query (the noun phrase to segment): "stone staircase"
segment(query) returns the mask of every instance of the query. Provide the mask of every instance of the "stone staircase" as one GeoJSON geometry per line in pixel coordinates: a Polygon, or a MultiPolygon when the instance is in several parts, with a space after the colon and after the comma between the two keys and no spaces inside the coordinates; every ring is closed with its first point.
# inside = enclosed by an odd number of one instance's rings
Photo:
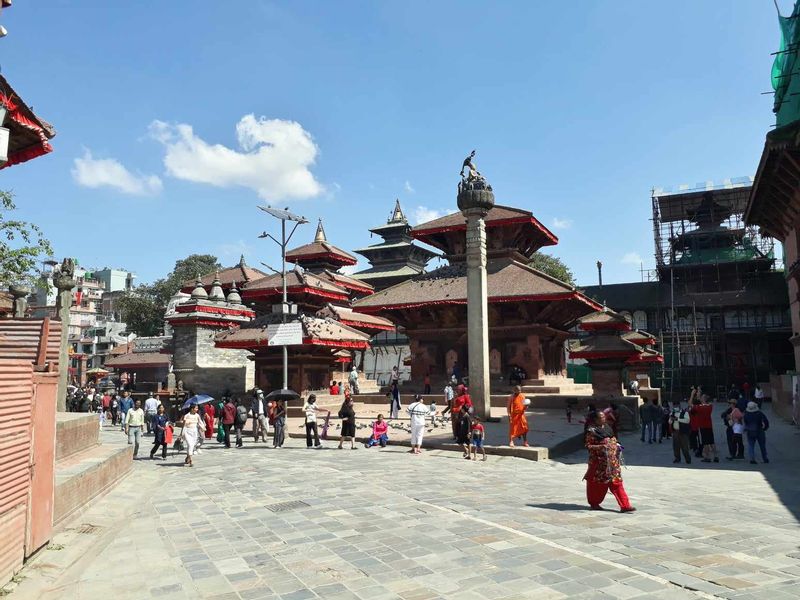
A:
{"type": "Polygon", "coordinates": [[[76,413],[58,413],[56,419],[55,482],[53,521],[54,530],[64,526],[69,517],[87,507],[91,500],[109,489],[131,469],[133,446],[128,446],[122,433],[119,433],[119,443],[100,444],[100,430],[97,414],[76,413]]]}
{"type": "Polygon", "coordinates": [[[573,379],[560,376],[546,376],[536,379],[527,379],[522,382],[522,391],[524,395],[535,394],[560,395],[592,395],[592,384],[576,384],[573,379]]]}

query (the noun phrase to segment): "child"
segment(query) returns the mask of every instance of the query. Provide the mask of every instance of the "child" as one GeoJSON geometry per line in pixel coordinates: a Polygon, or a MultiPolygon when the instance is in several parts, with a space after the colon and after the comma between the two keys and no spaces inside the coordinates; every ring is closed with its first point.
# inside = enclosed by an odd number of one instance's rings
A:
{"type": "Polygon", "coordinates": [[[458,414],[458,418],[456,422],[456,441],[463,449],[463,458],[470,460],[470,441],[471,419],[466,405],[462,405],[458,414]]]}
{"type": "Polygon", "coordinates": [[[429,407],[429,414],[431,422],[431,427],[437,427],[436,423],[435,418],[436,420],[437,409],[435,401],[435,398],[432,398],[429,407]]]}
{"type": "Polygon", "coordinates": [[[486,461],[487,459],[483,443],[485,432],[484,427],[478,417],[473,417],[471,425],[471,450],[472,460],[477,460],[477,450],[480,449],[482,454],[482,461],[486,461]]]}

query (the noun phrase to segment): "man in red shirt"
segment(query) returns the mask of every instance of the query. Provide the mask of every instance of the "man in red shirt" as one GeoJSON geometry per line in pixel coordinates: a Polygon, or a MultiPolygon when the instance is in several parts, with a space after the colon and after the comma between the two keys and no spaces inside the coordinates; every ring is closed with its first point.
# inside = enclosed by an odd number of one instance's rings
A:
{"type": "Polygon", "coordinates": [[[223,406],[222,417],[222,421],[224,432],[224,443],[226,448],[231,448],[230,439],[230,431],[235,422],[236,412],[236,406],[233,401],[232,397],[228,396],[226,404],[223,406]]]}

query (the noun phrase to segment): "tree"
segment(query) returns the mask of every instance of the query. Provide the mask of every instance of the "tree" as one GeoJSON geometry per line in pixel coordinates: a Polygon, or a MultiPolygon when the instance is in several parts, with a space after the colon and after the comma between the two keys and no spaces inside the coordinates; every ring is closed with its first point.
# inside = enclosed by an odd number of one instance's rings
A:
{"type": "Polygon", "coordinates": [[[222,268],[216,256],[194,254],[183,259],[176,261],[174,269],[165,278],[157,280],[151,284],[144,284],[139,286],[118,301],[122,318],[128,326],[128,331],[141,336],[149,336],[158,335],[163,327],[163,318],[170,300],[181,288],[183,284],[200,276],[207,275],[222,268]]]}
{"type": "Polygon", "coordinates": [[[36,278],[33,272],[40,257],[52,255],[53,250],[50,243],[43,235],[39,227],[34,224],[24,221],[7,219],[3,211],[12,211],[16,209],[11,192],[0,190],[0,283],[4,288],[13,283],[24,283],[32,286],[36,278]]]}
{"type": "Polygon", "coordinates": [[[536,252],[532,255],[528,265],[571,286],[575,286],[574,276],[568,266],[559,258],[539,252],[536,252]]]}

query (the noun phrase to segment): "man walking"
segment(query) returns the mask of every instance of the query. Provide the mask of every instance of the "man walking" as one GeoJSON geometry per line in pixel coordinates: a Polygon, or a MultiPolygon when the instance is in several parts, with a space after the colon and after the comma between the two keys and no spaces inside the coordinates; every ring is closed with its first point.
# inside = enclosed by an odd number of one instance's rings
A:
{"type": "Polygon", "coordinates": [[[352,395],[356,395],[360,393],[358,372],[356,368],[355,364],[353,364],[351,371],[348,377],[348,382],[350,385],[352,395]]]}
{"type": "Polygon", "coordinates": [[[128,436],[128,444],[134,444],[133,458],[137,458],[145,417],[144,412],[141,407],[141,402],[137,399],[134,407],[126,412],[125,431],[128,436]]]}
{"type": "Polygon", "coordinates": [[[639,413],[641,429],[641,442],[645,442],[648,436],[649,420],[649,398],[643,398],[642,403],[639,407],[639,413]]]}
{"type": "Polygon", "coordinates": [[[248,410],[240,398],[236,400],[236,412],[234,424],[236,437],[236,448],[243,448],[243,430],[246,425],[248,417],[248,410]]]}
{"type": "Polygon", "coordinates": [[[130,392],[125,389],[122,393],[122,397],[119,402],[119,410],[121,418],[121,427],[122,431],[126,432],[126,420],[127,414],[133,407],[133,401],[130,397],[130,392]]]}
{"type": "Polygon", "coordinates": [[[689,447],[689,435],[691,434],[690,421],[690,417],[688,411],[682,407],[680,401],[673,402],[673,409],[670,417],[669,424],[672,429],[672,439],[674,458],[673,463],[680,463],[682,454],[687,464],[691,463],[689,447]]]}
{"type": "Polygon", "coordinates": [[[661,431],[662,413],[658,403],[658,400],[654,398],[649,406],[648,412],[649,426],[649,443],[661,442],[661,431]]]}
{"type": "Polygon", "coordinates": [[[254,441],[258,443],[259,431],[263,442],[267,442],[267,438],[269,434],[269,424],[267,416],[267,408],[262,389],[256,389],[254,395],[251,405],[251,411],[253,419],[253,431],[254,441]]]}
{"type": "Polygon", "coordinates": [[[751,464],[757,464],[755,457],[755,444],[758,443],[760,450],[763,463],[770,463],[767,452],[765,432],[769,429],[770,424],[766,416],[758,407],[756,402],[750,401],[747,406],[743,418],[745,431],[747,435],[748,449],[751,464]]]}
{"type": "Polygon", "coordinates": [[[161,404],[160,401],[153,397],[152,392],[145,401],[144,409],[146,429],[148,436],[153,430],[153,421],[158,411],[158,406],[161,404]]]}
{"type": "Polygon", "coordinates": [[[230,396],[228,396],[222,410],[222,421],[224,433],[224,444],[226,448],[231,448],[230,437],[230,431],[234,424],[236,416],[236,406],[230,396]]]}

